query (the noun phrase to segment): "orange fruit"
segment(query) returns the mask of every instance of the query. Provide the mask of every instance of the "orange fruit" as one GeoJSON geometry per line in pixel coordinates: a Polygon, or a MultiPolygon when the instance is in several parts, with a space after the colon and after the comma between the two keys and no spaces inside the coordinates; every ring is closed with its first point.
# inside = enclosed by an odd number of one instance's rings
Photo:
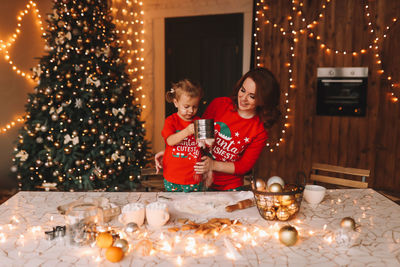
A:
{"type": "Polygon", "coordinates": [[[106,259],[113,263],[118,262],[123,258],[124,254],[123,250],[119,247],[108,247],[105,254],[106,259]]]}
{"type": "Polygon", "coordinates": [[[100,248],[109,248],[113,243],[113,238],[111,234],[106,232],[102,232],[101,234],[100,232],[96,238],[96,245],[100,248]]]}

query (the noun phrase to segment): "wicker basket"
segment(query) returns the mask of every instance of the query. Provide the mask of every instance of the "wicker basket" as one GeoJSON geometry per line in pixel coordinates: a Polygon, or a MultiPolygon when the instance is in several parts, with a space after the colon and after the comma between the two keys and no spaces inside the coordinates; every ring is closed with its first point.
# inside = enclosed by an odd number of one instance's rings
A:
{"type": "Polygon", "coordinates": [[[302,201],[304,186],[293,186],[293,190],[286,192],[279,192],[275,193],[271,192],[258,191],[253,188],[256,205],[260,214],[264,219],[269,220],[277,220],[284,221],[289,220],[294,218],[300,209],[301,201],[302,201]]]}

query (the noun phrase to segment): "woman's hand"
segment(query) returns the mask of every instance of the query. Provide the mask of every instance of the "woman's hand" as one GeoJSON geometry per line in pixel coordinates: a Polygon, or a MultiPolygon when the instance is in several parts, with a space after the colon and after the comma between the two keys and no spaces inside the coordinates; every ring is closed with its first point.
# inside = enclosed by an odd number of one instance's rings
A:
{"type": "Polygon", "coordinates": [[[159,172],[163,167],[162,163],[163,159],[163,156],[165,151],[162,151],[158,152],[155,156],[154,160],[155,160],[156,173],[160,173],[159,172]]]}
{"type": "Polygon", "coordinates": [[[200,159],[202,159],[202,161],[196,163],[194,167],[196,174],[202,174],[206,173],[210,171],[212,171],[213,164],[213,160],[210,157],[204,156],[200,159]]]}

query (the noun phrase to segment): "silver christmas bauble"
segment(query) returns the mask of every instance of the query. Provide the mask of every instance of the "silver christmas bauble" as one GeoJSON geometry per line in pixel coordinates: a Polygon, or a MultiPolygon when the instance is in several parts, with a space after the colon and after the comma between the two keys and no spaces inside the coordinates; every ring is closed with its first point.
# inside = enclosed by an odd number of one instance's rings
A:
{"type": "Polygon", "coordinates": [[[122,249],[124,253],[127,252],[129,248],[129,244],[127,240],[123,239],[118,239],[114,241],[113,245],[114,247],[118,247],[122,249]]]}
{"type": "Polygon", "coordinates": [[[136,223],[132,222],[128,223],[127,223],[125,227],[125,232],[130,234],[134,232],[138,229],[138,225],[136,223]]]}

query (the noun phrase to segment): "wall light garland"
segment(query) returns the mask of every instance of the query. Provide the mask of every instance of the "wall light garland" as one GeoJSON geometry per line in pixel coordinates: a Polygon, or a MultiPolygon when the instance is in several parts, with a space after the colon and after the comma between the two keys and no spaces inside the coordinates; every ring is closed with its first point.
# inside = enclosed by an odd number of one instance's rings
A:
{"type": "Polygon", "coordinates": [[[4,53],[4,59],[11,65],[13,70],[19,75],[26,78],[30,81],[32,81],[30,74],[22,70],[18,67],[14,63],[9,53],[9,50],[15,42],[21,33],[21,29],[23,18],[24,20],[25,15],[29,14],[29,11],[32,11],[36,18],[37,23],[42,31],[42,35],[45,35],[43,24],[39,11],[36,7],[36,3],[30,0],[25,9],[18,13],[17,19],[18,23],[14,33],[9,37],[7,41],[0,40],[0,52],[4,53]]]}
{"type": "MultiPolygon", "coordinates": [[[[136,0],[131,1],[127,0],[121,8],[110,8],[113,13],[117,27],[117,33],[122,37],[120,43],[123,48],[121,52],[121,56],[125,56],[128,67],[128,74],[136,73],[131,81],[132,86],[131,93],[139,92],[140,96],[135,99],[139,105],[141,99],[147,98],[142,91],[142,84],[144,68],[144,32],[143,28],[144,20],[143,2],[136,0]]],[[[22,22],[25,16],[31,11],[35,15],[36,21],[40,28],[42,36],[46,35],[43,25],[42,18],[35,2],[30,0],[25,9],[19,12],[17,16],[17,26],[14,33],[6,40],[0,39],[0,53],[4,53],[4,58],[10,65],[12,70],[17,74],[27,79],[28,82],[34,83],[33,76],[26,71],[22,71],[13,61],[10,55],[9,50],[14,44],[21,33],[22,22]]],[[[5,133],[12,128],[25,121],[25,116],[19,116],[14,120],[0,127],[0,133],[5,133]]],[[[122,1],[113,0],[113,5],[116,6],[122,1]]],[[[146,109],[146,105],[142,105],[142,109],[146,109]]]]}
{"type": "Polygon", "coordinates": [[[368,3],[364,7],[365,15],[368,21],[369,32],[371,35],[371,40],[367,47],[351,51],[336,49],[327,45],[322,39],[320,35],[316,34],[313,30],[325,16],[323,12],[326,11],[327,6],[332,0],[326,0],[321,4],[320,11],[316,19],[308,24],[301,9],[304,5],[303,1],[292,0],[292,6],[291,10],[292,14],[287,16],[289,27],[288,29],[266,18],[266,14],[270,9],[269,5],[263,0],[256,1],[256,15],[254,20],[255,26],[254,41],[256,66],[261,67],[263,66],[261,57],[263,52],[259,42],[259,36],[261,24],[270,25],[277,30],[284,37],[288,38],[290,47],[289,56],[289,62],[285,63],[288,68],[289,87],[285,94],[285,112],[282,133],[282,138],[274,144],[268,142],[265,146],[270,147],[270,151],[273,152],[275,147],[279,147],[279,144],[284,141],[283,137],[290,124],[288,120],[291,110],[289,106],[289,95],[290,89],[296,88],[292,67],[294,62],[295,52],[294,46],[298,41],[297,33],[307,34],[309,38],[314,38],[320,43],[319,47],[324,50],[326,54],[333,54],[350,55],[355,57],[361,54],[366,54],[370,49],[375,55],[375,62],[378,66],[378,74],[389,82],[391,89],[390,98],[393,103],[399,102],[399,98],[395,95],[394,90],[400,88],[400,82],[394,82],[392,76],[386,73],[382,66],[382,60],[378,51],[381,44],[388,34],[390,30],[399,19],[396,17],[392,19],[391,25],[385,27],[381,37],[378,36],[377,27],[372,23],[368,3]],[[293,28],[294,25],[293,20],[294,16],[298,16],[305,25],[297,30],[293,28]]]}
{"type": "MultiPolygon", "coordinates": [[[[26,8],[18,13],[17,18],[18,23],[14,33],[6,41],[0,39],[0,53],[4,53],[4,58],[9,64],[14,72],[19,75],[27,79],[28,81],[34,83],[30,74],[26,72],[21,70],[17,65],[15,65],[10,55],[9,50],[13,45],[16,41],[18,37],[21,33],[22,22],[25,16],[31,11],[35,15],[37,24],[39,25],[41,32],[42,30],[42,35],[45,35],[43,25],[39,11],[36,6],[38,5],[33,1],[29,1],[29,2],[26,6],[26,8]]],[[[4,126],[0,126],[0,133],[5,133],[9,130],[14,127],[18,124],[25,122],[24,116],[18,116],[16,119],[8,123],[4,126]]]]}
{"type": "MultiPolygon", "coordinates": [[[[380,74],[382,78],[386,80],[390,85],[391,92],[389,93],[391,102],[395,103],[399,103],[399,98],[395,94],[394,90],[400,88],[400,82],[395,82],[390,74],[385,71],[384,72],[382,60],[379,53],[380,47],[380,43],[384,43],[383,42],[391,28],[393,28],[394,24],[398,22],[398,18],[396,17],[392,19],[392,23],[390,26],[386,26],[383,31],[384,31],[380,39],[376,30],[375,32],[375,36],[374,42],[369,48],[374,50],[376,63],[378,67],[378,74],[380,74]]],[[[364,8],[365,15],[368,20],[368,24],[371,29],[371,32],[374,32],[372,28],[378,28],[372,24],[370,13],[368,0],[364,8]]]]}
{"type": "MultiPolygon", "coordinates": [[[[395,94],[394,90],[397,88],[400,88],[400,82],[394,82],[392,76],[386,73],[382,66],[382,60],[379,53],[380,46],[383,41],[388,35],[389,32],[398,21],[399,19],[396,17],[392,18],[391,25],[384,27],[381,36],[378,36],[377,26],[371,20],[371,15],[369,7],[368,0],[364,7],[364,13],[367,20],[368,31],[371,35],[371,41],[366,47],[356,51],[356,50],[351,51],[341,50],[330,47],[324,42],[322,41],[320,36],[314,33],[312,30],[319,22],[315,21],[312,23],[307,25],[307,28],[309,31],[308,37],[313,38],[320,42],[320,48],[324,50],[326,54],[332,54],[330,53],[345,55],[351,55],[355,57],[361,54],[366,54],[370,49],[375,55],[375,62],[378,66],[379,69],[378,72],[381,76],[389,82],[392,91],[390,94],[390,98],[393,103],[398,102],[399,98],[395,94]]],[[[321,12],[319,15],[320,18],[324,17],[321,12]]],[[[303,6],[301,2],[299,6],[303,6]]],[[[304,17],[301,19],[304,20],[304,17]]],[[[327,1],[327,3],[331,0],[327,1]]]]}
{"type": "MultiPolygon", "coordinates": [[[[284,95],[284,108],[283,117],[284,119],[282,124],[281,135],[278,142],[275,143],[267,142],[266,145],[269,149],[270,152],[273,152],[277,148],[284,142],[284,136],[288,128],[290,127],[290,123],[288,121],[291,110],[289,106],[289,92],[290,88],[294,89],[296,87],[293,81],[293,70],[292,68],[294,60],[295,55],[294,50],[294,44],[295,42],[293,37],[293,42],[290,46],[289,57],[289,61],[290,62],[286,63],[288,73],[289,81],[289,87],[284,95]]],[[[265,4],[264,0],[259,0],[256,4],[256,15],[254,19],[255,26],[254,41],[256,64],[257,67],[264,67],[261,59],[262,51],[259,41],[259,34],[261,26],[260,24],[262,20],[265,15],[263,11],[268,10],[269,7],[265,4]]],[[[272,26],[275,28],[277,26],[272,26]]]]}
{"type": "MultiPolygon", "coordinates": [[[[128,68],[128,74],[132,75],[131,80],[132,88],[130,92],[132,95],[136,95],[135,98],[136,103],[139,104],[147,97],[143,92],[142,82],[144,78],[144,27],[144,19],[143,2],[135,0],[133,1],[126,1],[124,6],[117,0],[113,0],[113,7],[110,8],[114,17],[114,21],[118,26],[116,31],[121,37],[118,43],[125,49],[121,52],[121,56],[125,57],[128,68]]],[[[144,103],[141,108],[146,109],[147,107],[144,103]]]]}

